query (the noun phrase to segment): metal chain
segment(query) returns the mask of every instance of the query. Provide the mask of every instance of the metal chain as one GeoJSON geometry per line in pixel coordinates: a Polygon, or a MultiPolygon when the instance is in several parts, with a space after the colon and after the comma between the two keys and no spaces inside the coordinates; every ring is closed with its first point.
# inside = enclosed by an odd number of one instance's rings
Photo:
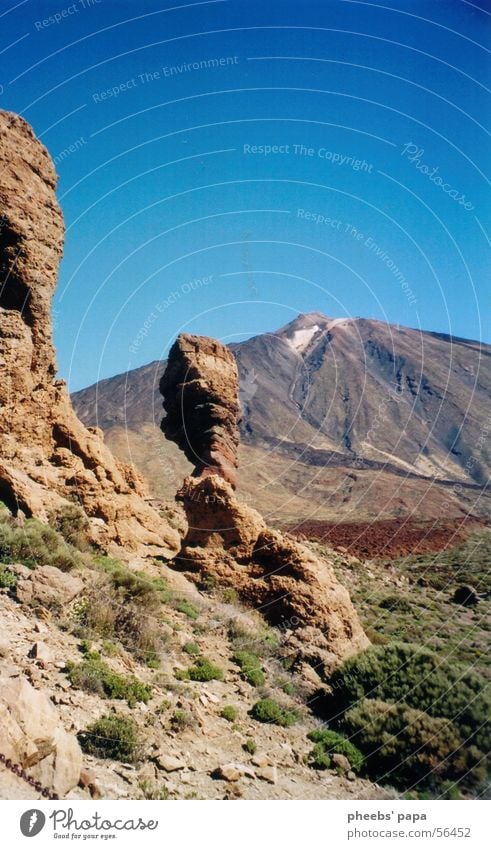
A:
{"type": "Polygon", "coordinates": [[[58,800],[58,796],[51,793],[49,789],[43,786],[41,782],[36,780],[26,772],[20,764],[14,763],[11,759],[6,757],[3,753],[0,753],[0,764],[2,764],[14,774],[26,782],[45,798],[53,800],[58,800]]]}

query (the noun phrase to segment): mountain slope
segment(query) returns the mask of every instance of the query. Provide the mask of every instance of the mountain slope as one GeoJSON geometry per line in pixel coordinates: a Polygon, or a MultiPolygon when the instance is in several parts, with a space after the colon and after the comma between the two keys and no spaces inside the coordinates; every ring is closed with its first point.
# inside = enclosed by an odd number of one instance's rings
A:
{"type": "MultiPolygon", "coordinates": [[[[318,313],[302,315],[276,332],[263,334],[231,347],[238,362],[241,383],[242,441],[239,486],[241,494],[281,521],[304,517],[335,518],[341,513],[348,518],[416,514],[424,516],[455,515],[468,512],[482,514],[487,510],[484,489],[489,476],[490,459],[485,426],[491,386],[491,347],[472,341],[390,325],[367,319],[331,319],[318,313]]],[[[149,479],[157,496],[168,496],[189,469],[175,447],[165,441],[158,428],[163,411],[158,386],[165,364],[157,361],[78,392],[72,397],[78,414],[86,424],[101,426],[112,449],[120,456],[133,461],[149,479]]]]}

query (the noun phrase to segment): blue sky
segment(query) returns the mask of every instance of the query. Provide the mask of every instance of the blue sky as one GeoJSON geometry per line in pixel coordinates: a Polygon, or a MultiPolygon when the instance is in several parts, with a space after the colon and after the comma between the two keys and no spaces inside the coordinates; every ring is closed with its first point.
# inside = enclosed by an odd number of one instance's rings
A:
{"type": "Polygon", "coordinates": [[[0,0],[0,107],[22,113],[54,156],[60,177],[58,193],[67,225],[65,252],[53,307],[59,370],[73,390],[163,356],[181,329],[234,341],[280,327],[300,312],[320,311],[332,316],[362,316],[489,341],[489,221],[488,162],[489,15],[484,4],[458,0],[359,2],[352,0],[230,0],[197,3],[115,0],[0,0]]]}

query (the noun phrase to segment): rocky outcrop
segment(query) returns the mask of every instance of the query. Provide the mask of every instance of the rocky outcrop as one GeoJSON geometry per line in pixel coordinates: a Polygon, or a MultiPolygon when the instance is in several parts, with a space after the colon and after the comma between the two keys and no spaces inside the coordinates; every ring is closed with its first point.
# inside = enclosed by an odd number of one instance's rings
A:
{"type": "Polygon", "coordinates": [[[44,694],[34,689],[26,679],[20,676],[0,679],[0,750],[5,756],[25,769],[29,776],[37,781],[57,796],[62,797],[78,784],[82,763],[82,753],[76,737],[65,730],[53,706],[44,694]]]}
{"type": "Polygon", "coordinates": [[[168,365],[160,383],[160,390],[164,398],[164,405],[167,415],[161,424],[166,437],[175,442],[195,467],[194,475],[201,478],[216,473],[235,487],[235,473],[239,440],[239,432],[237,424],[239,405],[236,389],[238,382],[238,372],[234,356],[226,347],[214,339],[180,334],[169,353],[168,365]]]}
{"type": "Polygon", "coordinates": [[[291,538],[269,528],[259,513],[238,501],[227,475],[231,460],[236,467],[235,421],[231,420],[233,414],[237,415],[238,380],[235,365],[223,355],[224,347],[206,338],[185,336],[178,339],[171,350],[161,389],[165,394],[164,407],[169,415],[161,422],[164,433],[181,447],[197,444],[199,435],[193,426],[189,441],[187,423],[199,420],[209,425],[210,441],[201,436],[199,462],[194,476],[187,477],[176,496],[184,505],[188,521],[188,529],[175,564],[192,575],[214,579],[218,584],[235,588],[241,600],[255,607],[273,624],[280,627],[288,637],[289,646],[298,656],[320,672],[328,673],[346,656],[367,647],[368,642],[346,590],[338,581],[331,565],[291,538]],[[214,460],[222,444],[228,448],[226,471],[222,475],[220,462],[204,463],[203,456],[210,460],[212,443],[214,460]],[[220,386],[224,386],[224,401],[222,405],[218,391],[220,386]],[[219,419],[221,424],[219,441],[215,424],[219,419]],[[216,374],[221,378],[214,383],[210,377],[216,374]],[[209,384],[211,388],[210,397],[206,394],[209,384]],[[214,411],[227,410],[223,415],[214,411]]]}
{"type": "Polygon", "coordinates": [[[115,544],[131,551],[171,554],[177,546],[177,535],[146,502],[142,480],[133,468],[116,461],[104,444],[101,430],[83,427],[74,413],[64,382],[57,379],[50,310],[63,248],[64,230],[62,215],[55,196],[57,178],[50,156],[23,118],[0,110],[0,497],[14,513],[19,510],[45,520],[51,511],[74,499],[81,504],[90,520],[90,536],[106,550],[115,544]]]}
{"type": "Polygon", "coordinates": [[[84,584],[81,579],[73,575],[66,573],[51,565],[38,566],[33,571],[21,564],[9,567],[18,577],[15,589],[15,596],[19,602],[26,604],[35,604],[46,608],[63,606],[71,602],[84,589],[84,584]]]}

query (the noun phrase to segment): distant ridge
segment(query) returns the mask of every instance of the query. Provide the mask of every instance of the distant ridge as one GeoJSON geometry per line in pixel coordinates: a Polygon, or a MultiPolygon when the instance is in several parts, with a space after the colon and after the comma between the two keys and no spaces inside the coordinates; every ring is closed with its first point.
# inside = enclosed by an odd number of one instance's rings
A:
{"type": "MultiPolygon", "coordinates": [[[[242,442],[239,486],[264,512],[270,510],[279,520],[310,516],[323,518],[416,515],[424,518],[472,513],[481,516],[489,511],[487,488],[490,466],[489,448],[484,433],[491,391],[490,345],[430,331],[422,331],[363,318],[333,318],[314,312],[300,315],[274,333],[264,333],[230,346],[237,360],[241,380],[242,442]]],[[[77,412],[86,424],[101,426],[112,449],[125,459],[132,459],[150,481],[155,495],[168,496],[186,470],[172,445],[159,443],[159,463],[155,463],[156,438],[162,413],[158,384],[165,363],[157,361],[102,382],[72,395],[77,412]]]]}

